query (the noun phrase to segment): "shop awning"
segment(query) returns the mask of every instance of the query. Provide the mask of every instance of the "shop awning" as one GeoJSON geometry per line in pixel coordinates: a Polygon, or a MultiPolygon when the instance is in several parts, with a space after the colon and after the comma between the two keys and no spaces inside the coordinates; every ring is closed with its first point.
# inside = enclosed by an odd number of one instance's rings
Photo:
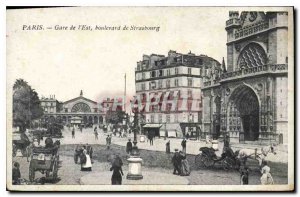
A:
{"type": "Polygon", "coordinates": [[[159,128],[163,125],[161,124],[147,124],[142,127],[144,128],[159,128]]]}

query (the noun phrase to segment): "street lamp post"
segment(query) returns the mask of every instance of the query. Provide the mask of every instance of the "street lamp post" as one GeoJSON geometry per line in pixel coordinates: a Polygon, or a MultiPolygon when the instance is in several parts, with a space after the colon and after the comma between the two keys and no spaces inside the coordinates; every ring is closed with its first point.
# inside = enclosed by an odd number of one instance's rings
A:
{"type": "Polygon", "coordinates": [[[143,179],[142,171],[141,166],[142,168],[142,161],[144,161],[140,157],[139,151],[137,145],[137,135],[138,117],[138,111],[136,105],[133,111],[134,115],[134,120],[133,131],[134,135],[133,146],[130,157],[127,160],[129,164],[127,177],[126,178],[130,180],[138,180],[143,179]]]}
{"type": "Polygon", "coordinates": [[[133,131],[134,135],[133,146],[131,154],[131,156],[139,156],[139,151],[137,145],[137,129],[138,123],[137,125],[138,117],[138,112],[136,111],[132,112],[134,113],[134,124],[133,128],[134,126],[133,131]]]}

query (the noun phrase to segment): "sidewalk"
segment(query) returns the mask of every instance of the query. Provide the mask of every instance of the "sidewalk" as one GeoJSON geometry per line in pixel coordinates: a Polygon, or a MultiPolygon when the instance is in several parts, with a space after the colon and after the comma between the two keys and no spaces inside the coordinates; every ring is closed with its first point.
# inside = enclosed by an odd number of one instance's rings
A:
{"type": "MultiPolygon", "coordinates": [[[[124,174],[122,178],[122,185],[165,185],[166,183],[169,185],[188,185],[189,183],[188,179],[184,177],[175,175],[169,173],[165,173],[152,171],[142,171],[143,179],[139,180],[129,180],[126,178],[127,172],[124,171],[124,174]]],[[[111,185],[111,180],[112,172],[92,172],[80,178],[80,184],[83,185],[111,185]]]]}

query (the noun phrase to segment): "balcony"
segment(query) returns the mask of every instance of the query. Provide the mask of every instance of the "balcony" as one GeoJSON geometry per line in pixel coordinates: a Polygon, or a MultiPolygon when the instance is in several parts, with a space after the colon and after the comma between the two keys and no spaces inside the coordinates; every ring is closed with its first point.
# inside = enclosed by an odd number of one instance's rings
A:
{"type": "Polygon", "coordinates": [[[235,31],[235,39],[238,39],[252,35],[263,31],[269,29],[269,23],[267,22],[261,22],[263,21],[259,22],[258,23],[243,27],[244,28],[237,29],[237,31],[235,31]]]}
{"type": "Polygon", "coordinates": [[[239,79],[243,78],[256,76],[266,74],[274,74],[287,73],[288,71],[288,65],[286,64],[273,64],[271,65],[265,65],[249,68],[241,69],[236,71],[230,72],[225,73],[221,74],[221,76],[219,80],[215,80],[204,82],[204,87],[207,87],[215,85],[220,83],[221,82],[222,82],[239,79]]]}
{"type": "Polygon", "coordinates": [[[226,29],[233,26],[240,26],[241,24],[240,25],[240,20],[237,18],[233,18],[226,21],[226,29]]]}

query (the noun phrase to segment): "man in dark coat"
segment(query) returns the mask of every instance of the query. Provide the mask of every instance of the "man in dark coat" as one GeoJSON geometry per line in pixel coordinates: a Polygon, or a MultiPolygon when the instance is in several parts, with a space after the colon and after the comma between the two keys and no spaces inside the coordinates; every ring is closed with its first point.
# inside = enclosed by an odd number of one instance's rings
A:
{"type": "Polygon", "coordinates": [[[169,155],[170,151],[170,139],[166,144],[166,153],[168,153],[169,155]]]}
{"type": "Polygon", "coordinates": [[[186,140],[184,137],[181,143],[182,149],[182,153],[183,151],[186,155],[186,140]]]}
{"type": "Polygon", "coordinates": [[[226,153],[227,150],[230,146],[230,139],[229,134],[226,134],[224,140],[223,153],[226,153]]]}
{"type": "Polygon", "coordinates": [[[112,168],[111,166],[110,171],[113,171],[112,178],[111,176],[111,181],[112,185],[121,185],[122,183],[122,178],[123,174],[122,167],[123,163],[121,158],[120,157],[118,153],[115,157],[115,158],[112,163],[112,168]]]}
{"type": "Polygon", "coordinates": [[[131,139],[130,140],[129,138],[126,146],[126,150],[127,154],[130,154],[132,150],[132,144],[131,139]]]}
{"type": "Polygon", "coordinates": [[[14,166],[12,170],[12,184],[14,185],[18,185],[20,184],[20,180],[19,180],[21,177],[20,169],[19,168],[20,166],[18,162],[16,162],[15,161],[14,166]]]}
{"type": "Polygon", "coordinates": [[[178,151],[178,149],[175,149],[175,153],[172,159],[172,161],[174,168],[173,174],[177,174],[177,172],[179,176],[181,173],[181,161],[182,159],[178,151]]]}

